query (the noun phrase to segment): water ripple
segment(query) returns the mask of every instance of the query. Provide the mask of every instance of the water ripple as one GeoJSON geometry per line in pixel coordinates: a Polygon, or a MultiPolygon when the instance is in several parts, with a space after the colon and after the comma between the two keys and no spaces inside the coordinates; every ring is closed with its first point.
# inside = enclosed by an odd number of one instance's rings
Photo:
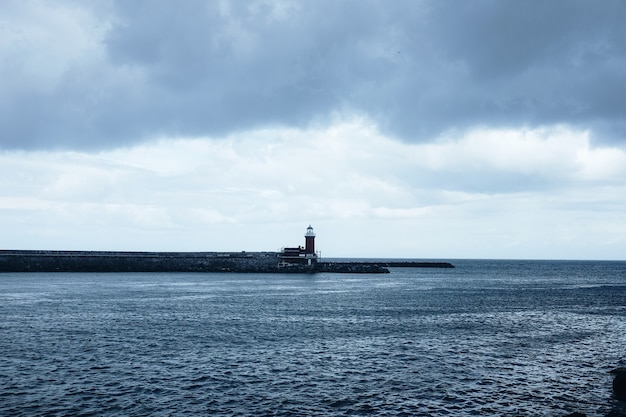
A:
{"type": "Polygon", "coordinates": [[[603,275],[602,286],[536,282],[527,277],[522,289],[515,284],[494,286],[479,280],[454,288],[436,283],[431,276],[392,273],[384,278],[347,276],[345,282],[325,275],[316,277],[248,276],[214,274],[110,275],[77,274],[2,276],[0,316],[0,414],[16,416],[53,415],[315,415],[431,415],[561,416],[575,410],[602,417],[614,404],[606,371],[624,358],[626,327],[625,286],[612,286],[603,275]]]}

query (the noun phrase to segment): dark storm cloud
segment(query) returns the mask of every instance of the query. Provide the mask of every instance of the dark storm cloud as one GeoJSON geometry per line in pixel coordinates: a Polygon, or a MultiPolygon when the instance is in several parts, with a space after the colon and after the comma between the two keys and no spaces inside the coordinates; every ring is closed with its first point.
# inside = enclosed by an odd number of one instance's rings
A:
{"type": "MultiPolygon", "coordinates": [[[[622,138],[626,132],[626,28],[626,1],[554,1],[532,2],[506,1],[333,1],[179,2],[153,1],[118,1],[109,16],[101,16],[113,22],[101,42],[104,57],[98,68],[78,63],[69,67],[52,89],[36,89],[25,79],[3,81],[13,86],[0,99],[0,146],[7,148],[40,148],[53,147],[98,148],[119,146],[159,135],[218,135],[266,125],[304,126],[341,114],[366,114],[384,130],[407,141],[426,140],[448,130],[459,131],[473,127],[519,127],[567,124],[592,131],[607,139],[622,138]]],[[[38,54],[37,50],[24,50],[23,54],[38,54]]]]}

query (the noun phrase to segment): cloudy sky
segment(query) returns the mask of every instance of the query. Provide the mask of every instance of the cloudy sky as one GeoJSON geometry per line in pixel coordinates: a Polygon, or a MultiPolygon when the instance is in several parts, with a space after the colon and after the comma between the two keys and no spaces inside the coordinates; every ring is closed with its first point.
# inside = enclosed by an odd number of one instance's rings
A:
{"type": "Polygon", "coordinates": [[[622,0],[473,1],[365,0],[255,0],[243,1],[95,0],[2,0],[0,10],[0,249],[161,250],[171,251],[272,250],[303,243],[307,225],[314,225],[322,257],[589,259],[626,259],[626,3],[622,0]]]}

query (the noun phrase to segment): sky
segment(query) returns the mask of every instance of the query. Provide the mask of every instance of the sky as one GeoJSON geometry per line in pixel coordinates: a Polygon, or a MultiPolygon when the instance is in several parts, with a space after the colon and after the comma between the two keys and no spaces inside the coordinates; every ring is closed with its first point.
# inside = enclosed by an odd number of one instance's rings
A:
{"type": "Polygon", "coordinates": [[[437,259],[626,259],[626,24],[626,1],[402,0],[191,0],[176,2],[166,0],[2,0],[0,10],[0,249],[175,251],[273,251],[302,244],[308,224],[317,231],[316,246],[322,257],[370,257],[437,259]]]}

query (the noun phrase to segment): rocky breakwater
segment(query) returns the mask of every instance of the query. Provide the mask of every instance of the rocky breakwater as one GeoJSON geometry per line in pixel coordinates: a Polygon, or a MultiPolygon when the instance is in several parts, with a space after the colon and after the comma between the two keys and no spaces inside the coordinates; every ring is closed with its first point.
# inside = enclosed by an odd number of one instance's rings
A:
{"type": "Polygon", "coordinates": [[[353,273],[390,273],[389,268],[454,268],[454,265],[447,262],[424,262],[402,261],[380,261],[372,262],[368,261],[348,262],[339,262],[318,262],[315,266],[315,272],[353,273]]]}
{"type": "Polygon", "coordinates": [[[406,261],[383,261],[379,262],[361,262],[361,264],[366,264],[379,265],[383,267],[390,268],[398,267],[405,268],[454,268],[454,265],[448,262],[428,262],[406,261]]]}
{"type": "Polygon", "coordinates": [[[370,274],[374,273],[378,274],[391,272],[384,266],[376,263],[354,262],[319,262],[313,266],[314,272],[344,273],[366,273],[370,274]]]}

